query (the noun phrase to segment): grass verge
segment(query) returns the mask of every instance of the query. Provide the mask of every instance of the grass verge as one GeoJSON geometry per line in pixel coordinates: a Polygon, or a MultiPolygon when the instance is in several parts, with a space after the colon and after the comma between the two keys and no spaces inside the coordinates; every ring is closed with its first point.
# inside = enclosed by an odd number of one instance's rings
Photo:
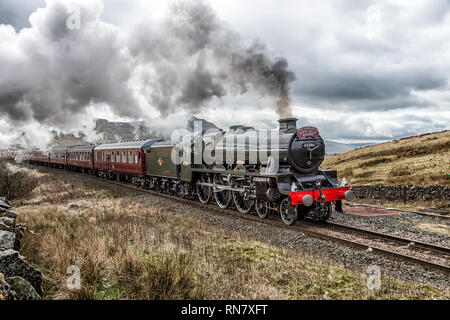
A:
{"type": "Polygon", "coordinates": [[[40,184],[27,198],[15,202],[20,222],[25,223],[34,230],[34,234],[29,233],[24,236],[22,253],[44,273],[44,299],[376,299],[450,299],[449,292],[430,285],[414,284],[383,276],[380,290],[369,290],[365,287],[368,275],[353,272],[326,259],[256,241],[243,234],[209,225],[205,222],[161,209],[144,206],[126,198],[117,198],[107,191],[86,186],[73,180],[44,174],[39,176],[40,184]],[[69,290],[67,286],[68,275],[67,270],[70,265],[77,265],[81,271],[81,289],[69,290]]]}

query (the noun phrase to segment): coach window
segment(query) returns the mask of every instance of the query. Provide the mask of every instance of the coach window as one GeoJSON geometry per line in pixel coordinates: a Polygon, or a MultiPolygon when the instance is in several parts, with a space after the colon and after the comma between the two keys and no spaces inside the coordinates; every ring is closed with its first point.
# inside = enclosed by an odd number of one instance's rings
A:
{"type": "Polygon", "coordinates": [[[115,153],[113,150],[111,153],[111,162],[115,162],[115,153]]]}
{"type": "Polygon", "coordinates": [[[126,159],[127,158],[126,151],[123,151],[122,154],[122,163],[126,163],[127,162],[126,159]]]}
{"type": "Polygon", "coordinates": [[[129,163],[133,163],[133,151],[129,151],[129,155],[128,160],[129,163]]]}
{"type": "Polygon", "coordinates": [[[138,164],[140,159],[140,152],[138,151],[136,152],[135,153],[135,163],[138,164]]]}

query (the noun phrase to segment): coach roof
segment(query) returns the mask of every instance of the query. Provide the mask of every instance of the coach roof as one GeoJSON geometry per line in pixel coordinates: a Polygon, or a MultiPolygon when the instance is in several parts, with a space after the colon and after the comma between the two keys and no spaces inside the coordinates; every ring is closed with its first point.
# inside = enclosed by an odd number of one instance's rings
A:
{"type": "Polygon", "coordinates": [[[67,151],[70,152],[88,151],[92,151],[92,149],[96,146],[93,144],[91,145],[79,145],[70,147],[69,146],[67,151]]]}
{"type": "Polygon", "coordinates": [[[109,143],[96,146],[94,150],[98,151],[99,150],[123,149],[141,148],[144,150],[149,150],[152,145],[157,142],[163,141],[163,139],[161,138],[156,138],[154,139],[142,140],[113,143],[109,143]]]}

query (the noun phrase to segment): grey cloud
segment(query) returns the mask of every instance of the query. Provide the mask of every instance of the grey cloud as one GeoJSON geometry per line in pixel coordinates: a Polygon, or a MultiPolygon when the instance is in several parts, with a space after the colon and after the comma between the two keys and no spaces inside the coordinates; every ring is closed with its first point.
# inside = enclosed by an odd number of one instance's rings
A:
{"type": "Polygon", "coordinates": [[[0,0],[0,24],[9,24],[13,26],[17,31],[25,27],[30,27],[30,24],[28,20],[30,14],[34,12],[36,8],[45,6],[45,0],[0,0]]]}
{"type": "Polygon", "coordinates": [[[443,88],[447,84],[447,80],[443,75],[439,75],[435,70],[429,71],[424,71],[420,70],[402,73],[394,73],[376,74],[372,71],[364,72],[364,70],[344,71],[337,73],[325,70],[315,70],[305,77],[295,85],[295,93],[320,99],[337,101],[362,100],[381,100],[390,99],[400,95],[408,99],[412,90],[427,90],[443,88]]]}

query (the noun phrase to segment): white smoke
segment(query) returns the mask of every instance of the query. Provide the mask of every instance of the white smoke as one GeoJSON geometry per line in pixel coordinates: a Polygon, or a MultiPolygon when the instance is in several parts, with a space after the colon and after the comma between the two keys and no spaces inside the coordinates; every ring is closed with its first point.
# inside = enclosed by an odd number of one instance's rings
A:
{"type": "MultiPolygon", "coordinates": [[[[289,85],[295,78],[284,59],[271,57],[264,45],[259,44],[246,48],[241,45],[238,35],[219,19],[209,5],[201,1],[172,2],[168,8],[167,15],[158,20],[146,20],[144,16],[133,26],[124,29],[102,20],[103,4],[102,0],[45,0],[46,6],[35,11],[29,18],[31,27],[17,31],[10,25],[0,25],[0,70],[3,75],[0,79],[0,118],[13,128],[13,132],[4,129],[0,138],[2,144],[9,145],[13,141],[18,141],[25,131],[26,138],[34,137],[35,128],[41,126],[40,131],[53,130],[78,135],[81,130],[89,139],[97,140],[93,122],[97,106],[107,106],[109,120],[113,116],[125,120],[145,120],[158,130],[167,131],[180,115],[187,115],[198,112],[225,97],[251,93],[272,97],[274,109],[281,115],[289,114],[289,85]]],[[[36,144],[42,144],[49,141],[50,134],[36,144]]]]}

